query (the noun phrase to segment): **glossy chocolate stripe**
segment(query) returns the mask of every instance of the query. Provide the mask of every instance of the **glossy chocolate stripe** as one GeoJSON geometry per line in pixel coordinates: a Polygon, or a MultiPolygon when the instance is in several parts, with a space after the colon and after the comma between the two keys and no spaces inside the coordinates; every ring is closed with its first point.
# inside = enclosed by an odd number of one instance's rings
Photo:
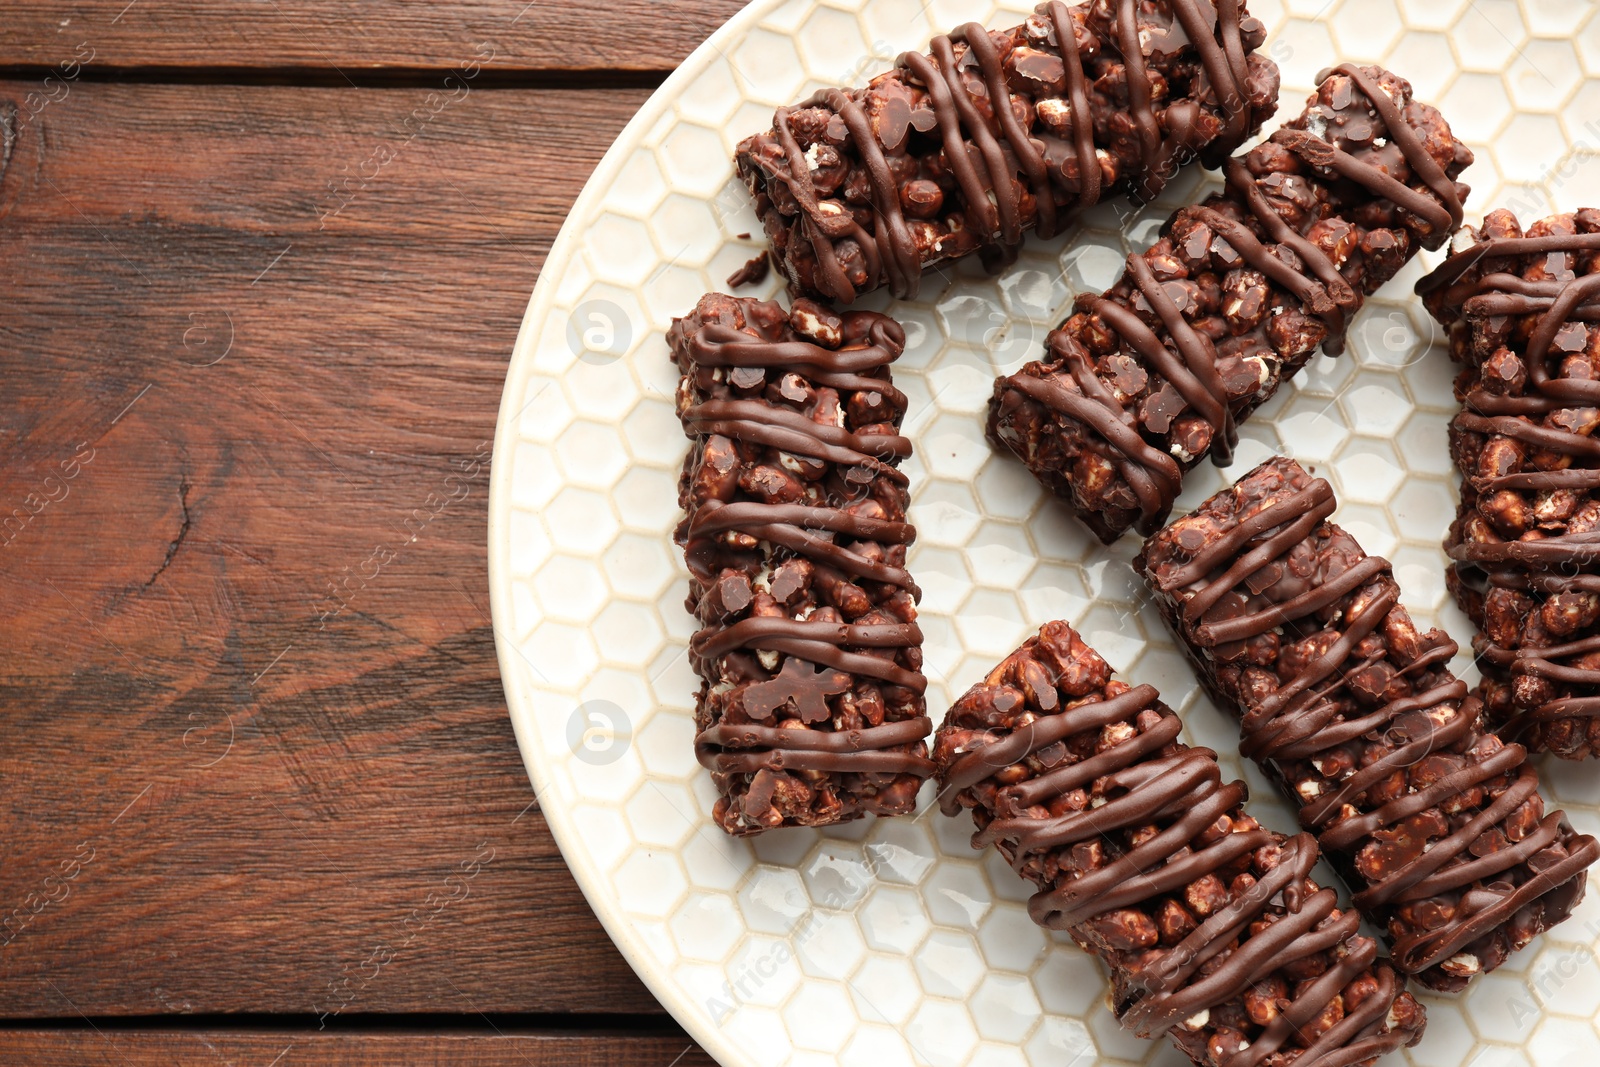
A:
{"type": "Polygon", "coordinates": [[[842,646],[853,645],[865,648],[904,648],[922,640],[921,630],[914,624],[833,624],[768,616],[750,616],[730,625],[719,625],[701,630],[691,640],[691,649],[698,655],[714,657],[741,647],[743,643],[773,636],[803,636],[807,640],[842,646]]]}
{"type": "Polygon", "coordinates": [[[742,646],[749,650],[769,650],[794,656],[813,664],[825,666],[856,676],[871,678],[921,694],[926,691],[926,677],[919,672],[908,670],[891,661],[868,653],[847,651],[831,641],[819,639],[801,628],[804,624],[791,621],[798,629],[788,633],[772,633],[748,639],[742,646]]]}
{"type": "Polygon", "coordinates": [[[922,717],[860,730],[844,731],[788,730],[756,724],[718,725],[703,732],[701,738],[708,743],[731,749],[745,749],[782,746],[796,750],[843,753],[871,751],[883,747],[921,740],[931,730],[931,720],[922,717]]]}
{"type": "Polygon", "coordinates": [[[1482,490],[1491,492],[1502,489],[1600,488],[1600,469],[1569,468],[1564,470],[1544,472],[1522,472],[1481,480],[1482,490]]]}
{"type": "Polygon", "coordinates": [[[713,508],[701,508],[689,527],[691,536],[706,535],[750,525],[786,525],[807,530],[823,530],[891,544],[910,544],[916,537],[915,527],[908,523],[860,516],[834,508],[793,504],[764,504],[756,502],[733,502],[713,508]]]}
{"type": "MultiPolygon", "coordinates": [[[[1569,395],[1565,399],[1550,395],[1518,396],[1503,396],[1489,393],[1480,386],[1470,387],[1465,398],[1465,411],[1456,416],[1455,425],[1466,426],[1459,421],[1463,415],[1502,416],[1519,416],[1544,415],[1572,405],[1574,399],[1580,404],[1588,403],[1594,383],[1563,379],[1551,384],[1551,392],[1562,392],[1569,395]]],[[[1496,432],[1492,430],[1476,432],[1496,432]]]]}
{"type": "Polygon", "coordinates": [[[1511,437],[1555,452],[1600,460],[1600,441],[1559,428],[1533,424],[1525,420],[1507,416],[1483,417],[1466,411],[1457,416],[1459,425],[1476,432],[1511,437]]]}
{"type": "MultiPolygon", "coordinates": [[[[1129,96],[1129,115],[1138,134],[1140,147],[1140,176],[1135,185],[1142,200],[1154,199],[1165,185],[1165,178],[1154,169],[1161,149],[1160,126],[1153,109],[1149,75],[1137,24],[1137,0],[1117,0],[1118,10],[1115,26],[1117,47],[1124,60],[1129,96]]],[[[1210,41],[1210,31],[1189,34],[1200,55],[1204,56],[1210,41]]],[[[1188,3],[1173,3],[1173,15],[1181,19],[1180,11],[1193,8],[1188,3]]],[[[1074,125],[1090,122],[1089,113],[1085,112],[1082,118],[1077,114],[1073,114],[1074,125]]]]}
{"type": "Polygon", "coordinates": [[[790,747],[759,751],[719,751],[709,746],[703,748],[697,742],[697,760],[706,768],[724,773],[754,773],[762,770],[805,771],[865,774],[925,774],[929,765],[925,758],[913,753],[884,748],[859,751],[800,751],[790,747]]]}
{"type": "MultiPolygon", "coordinates": [[[[895,350],[882,344],[834,350],[824,348],[810,341],[799,340],[772,342],[759,340],[740,330],[716,322],[701,327],[689,340],[691,357],[698,364],[715,367],[779,368],[796,372],[855,373],[882,369],[895,358],[895,350]]],[[[881,386],[891,388],[885,380],[881,386]]]]}
{"type": "Polygon", "coordinates": [[[1538,566],[1542,569],[1565,566],[1588,565],[1600,559],[1600,530],[1576,534],[1568,534],[1535,540],[1488,543],[1469,542],[1453,546],[1447,552],[1453,560],[1478,563],[1512,563],[1538,566]]]}
{"type": "MultiPolygon", "coordinates": [[[[1478,242],[1451,255],[1437,268],[1417,283],[1414,292],[1424,296],[1452,286],[1479,263],[1487,260],[1562,252],[1600,249],[1600,233],[1571,235],[1550,235],[1533,238],[1499,238],[1478,242]]],[[[1485,291],[1476,281],[1471,287],[1472,292],[1485,291]]],[[[1450,303],[1461,305],[1465,300],[1454,300],[1450,303]]]]}
{"type": "MultiPolygon", "coordinates": [[[[1102,189],[1102,175],[1094,141],[1092,123],[1077,121],[1077,117],[1091,114],[1077,25],[1062,0],[1051,0],[1046,6],[1047,13],[1056,34],[1067,80],[1069,112],[1074,118],[1072,125],[1073,141],[1078,163],[1078,199],[1083,208],[1092,207],[1100,201],[1102,189]]],[[[1148,101],[1148,85],[1130,84],[1130,91],[1135,97],[1142,92],[1148,101]]],[[[1141,127],[1141,136],[1148,135],[1141,127]]]]}
{"type": "MultiPolygon", "coordinates": [[[[914,239],[902,213],[897,186],[870,122],[852,96],[837,89],[823,91],[820,98],[842,118],[860,152],[869,174],[876,222],[888,228],[887,255],[863,228],[852,222],[852,232],[868,260],[868,274],[875,275],[885,269],[892,292],[915,292],[921,269],[914,239]]],[[[837,256],[830,244],[829,255],[837,256]]]]}

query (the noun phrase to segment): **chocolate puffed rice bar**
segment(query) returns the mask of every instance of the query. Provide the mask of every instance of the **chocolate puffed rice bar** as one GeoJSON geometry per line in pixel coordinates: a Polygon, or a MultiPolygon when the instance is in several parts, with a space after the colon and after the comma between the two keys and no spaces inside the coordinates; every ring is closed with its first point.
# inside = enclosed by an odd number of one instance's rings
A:
{"type": "Polygon", "coordinates": [[[920,629],[916,622],[917,589],[904,566],[916,530],[906,521],[907,477],[897,469],[912,447],[898,431],[908,401],[892,384],[888,367],[904,350],[904,330],[888,316],[863,311],[839,315],[803,299],[788,313],[775,303],[710,294],[668,331],[672,357],[682,374],[676,408],[692,444],[679,485],[684,518],[676,533],[691,577],[687,605],[702,627],[691,640],[690,660],[702,683],[697,700],[695,752],[720,790],[714,819],[729,834],[750,836],[778,826],[817,826],[912,811],[919,786],[932,772],[925,740],[933,725],[925,712],[920,629]]]}
{"type": "Polygon", "coordinates": [[[1242,782],[1224,783],[1214,752],[1179,742],[1180,722],[1150,685],[1128,686],[1064,621],[1047,624],[953,706],[936,737],[934,751],[946,814],[969,809],[978,828],[973,846],[994,845],[1019,874],[1038,887],[1028,907],[1036,923],[1063,931],[1106,965],[1112,976],[1112,1007],[1124,1026],[1147,1038],[1164,1033],[1201,1067],[1273,1067],[1364,1064],[1420,1038],[1425,1014],[1371,938],[1358,934],[1359,915],[1339,910],[1335,893],[1309,878],[1319,850],[1308,832],[1287,838],[1261,827],[1242,807],[1248,791],[1242,782]]]}
{"type": "Polygon", "coordinates": [[[1046,340],[1047,356],[996,380],[988,427],[991,443],[1011,451],[1103,541],[1110,544],[1131,527],[1148,536],[1166,520],[1186,473],[1208,455],[1221,467],[1231,462],[1239,424],[1309,360],[1319,345],[1332,356],[1341,352],[1349,321],[1368,296],[1397,273],[1422,248],[1439,248],[1460,223],[1466,188],[1454,180],[1473,158],[1435,109],[1412,98],[1411,84],[1384,69],[1347,64],[1324,74],[1304,113],[1225,168],[1227,187],[1204,202],[1175,212],[1150,250],[1129,256],[1123,278],[1103,295],[1079,295],[1075,313],[1046,340]]]}
{"type": "Polygon", "coordinates": [[[1452,357],[1464,366],[1455,388],[1463,410],[1451,421],[1451,454],[1462,476],[1460,509],[1446,541],[1449,587],[1480,631],[1473,645],[1484,680],[1477,690],[1497,731],[1536,750],[1575,760],[1600,755],[1600,441],[1593,436],[1600,425],[1600,209],[1587,209],[1534,222],[1525,232],[1511,211],[1490,212],[1471,242],[1416,286],[1430,310],[1447,329],[1452,357]]]}
{"type": "Polygon", "coordinates": [[[1102,198],[1128,191],[1152,199],[1180,167],[1197,159],[1213,167],[1228,157],[1277,110],[1277,66],[1257,52],[1265,31],[1238,0],[1096,0],[1071,6],[1051,0],[1021,25],[993,32],[973,22],[933,40],[928,54],[909,52],[864,89],[825,89],[797,107],[778,108],[772,128],[740,143],[735,159],[792,293],[847,303],[886,284],[896,298],[915,297],[923,268],[979,252],[992,270],[1012,261],[1028,229],[1048,238],[1102,198]]]}
{"type": "Polygon", "coordinates": [[[1484,726],[1481,704],[1447,666],[1458,647],[1442,630],[1418,631],[1404,607],[1389,562],[1367,555],[1348,532],[1328,521],[1336,506],[1332,488],[1289,458],[1273,458],[1147,540],[1136,563],[1213,698],[1241,719],[1241,753],[1261,765],[1297,807],[1299,820],[1354,891],[1353,905],[1387,936],[1396,966],[1436,990],[1457,990],[1569,915],[1585,893],[1586,869],[1600,854],[1595,838],[1575,833],[1560,811],[1547,812],[1523,745],[1503,742],[1484,726]]]}

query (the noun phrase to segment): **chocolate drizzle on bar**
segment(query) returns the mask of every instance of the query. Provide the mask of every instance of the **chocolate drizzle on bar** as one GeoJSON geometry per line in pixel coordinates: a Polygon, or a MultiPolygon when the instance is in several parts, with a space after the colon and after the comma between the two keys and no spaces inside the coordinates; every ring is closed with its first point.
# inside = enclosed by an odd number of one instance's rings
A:
{"type": "MultiPolygon", "coordinates": [[[[1460,250],[1417,285],[1417,292],[1460,338],[1453,351],[1471,366],[1459,389],[1464,409],[1454,420],[1454,434],[1478,441],[1504,439],[1522,462],[1497,461],[1487,473],[1480,463],[1462,471],[1468,480],[1461,515],[1448,545],[1458,597],[1481,628],[1474,649],[1488,666],[1485,689],[1491,709],[1509,735],[1571,759],[1596,755],[1600,696],[1600,632],[1589,608],[1600,604],[1600,531],[1580,520],[1578,503],[1594,500],[1600,485],[1600,442],[1593,437],[1592,411],[1600,405],[1600,386],[1586,360],[1592,323],[1600,320],[1600,273],[1592,272],[1600,252],[1600,232],[1580,232],[1573,216],[1540,223],[1538,236],[1488,236],[1460,250]],[[1531,510],[1540,521],[1528,530],[1512,511],[1531,510]],[[1495,362],[1489,376],[1477,365],[1486,360],[1495,362]]],[[[1513,216],[1497,211],[1485,228],[1521,234],[1513,216]]],[[[1589,227],[1600,221],[1600,212],[1582,212],[1589,227]]]]}
{"type": "Polygon", "coordinates": [[[1213,692],[1241,716],[1241,753],[1265,765],[1300,806],[1299,819],[1357,888],[1353,904],[1387,929],[1397,966],[1436,988],[1456,988],[1568,914],[1583,892],[1583,871],[1600,853],[1595,839],[1573,834],[1559,811],[1545,815],[1525,749],[1483,733],[1480,705],[1447,667],[1458,646],[1439,630],[1418,635],[1405,613],[1387,560],[1365,555],[1347,532],[1327,522],[1336,506],[1330,485],[1282,457],[1264,465],[1148,541],[1138,563],[1213,692]]]}
{"type": "Polygon", "coordinates": [[[1389,278],[1417,248],[1439,246],[1462,219],[1461,191],[1452,178],[1471,158],[1432,109],[1410,102],[1408,85],[1385,71],[1346,64],[1321,75],[1323,85],[1303,115],[1249,154],[1226,164],[1227,189],[1200,206],[1181,209],[1170,219],[1154,249],[1128,257],[1124,278],[1104,295],[1079,297],[1076,315],[1049,337],[1047,359],[997,381],[990,436],[1019,454],[1108,543],[1132,525],[1148,535],[1161,525],[1181,489],[1183,474],[1208,453],[1218,466],[1231,463],[1239,422],[1309,357],[1319,341],[1330,355],[1340,354],[1348,321],[1370,292],[1389,278]],[[1429,153],[1429,146],[1452,153],[1444,166],[1429,153]],[[1043,410],[1027,409],[1024,396],[1043,410]]]}
{"type": "Polygon", "coordinates": [[[823,89],[800,106],[777,109],[772,130],[741,143],[737,158],[794,293],[816,294],[848,304],[859,294],[887,284],[896,298],[916,296],[923,265],[979,251],[991,270],[1013,261],[1028,228],[1045,238],[1058,233],[1073,216],[1114,192],[1128,190],[1147,200],[1157,195],[1178,167],[1198,156],[1217,162],[1239,146],[1275,107],[1276,68],[1249,55],[1264,36],[1261,25],[1243,13],[1239,0],[1113,1],[1073,6],[1049,0],[1025,25],[994,33],[973,22],[932,40],[927,54],[909,52],[864,90],[823,89]],[[949,210],[907,215],[917,185],[949,210]],[[1187,96],[1157,102],[1151,87],[1187,96]]]}
{"type": "Polygon", "coordinates": [[[946,815],[970,807],[978,826],[973,847],[996,845],[1020,874],[1040,886],[1028,908],[1036,923],[1066,932],[1113,968],[1113,1006],[1126,1027],[1145,1037],[1167,1032],[1196,1062],[1233,1067],[1282,1062],[1281,1053],[1307,1063],[1360,1064],[1417,1039],[1423,1015],[1369,938],[1358,936],[1359,915],[1339,912],[1335,892],[1309,881],[1319,850],[1310,833],[1286,839],[1261,827],[1243,811],[1244,783],[1224,783],[1214,752],[1180,743],[1180,722],[1150,685],[1133,687],[1111,680],[1108,665],[1065,623],[1050,623],[955,704],[934,743],[946,815]]]}
{"type": "Polygon", "coordinates": [[[755,833],[776,825],[820,825],[874,813],[910,811],[919,782],[931,773],[924,740],[932,725],[924,712],[916,588],[903,563],[916,531],[905,519],[907,478],[896,466],[912,449],[898,430],[907,400],[890,382],[888,367],[904,348],[902,328],[885,316],[863,312],[840,316],[803,300],[788,314],[775,304],[711,295],[688,318],[675,321],[669,339],[682,376],[677,406],[686,433],[695,441],[680,490],[687,515],[678,533],[692,577],[688,604],[703,626],[690,642],[691,662],[702,679],[695,753],[724,791],[716,818],[729,833],[755,833]]]}

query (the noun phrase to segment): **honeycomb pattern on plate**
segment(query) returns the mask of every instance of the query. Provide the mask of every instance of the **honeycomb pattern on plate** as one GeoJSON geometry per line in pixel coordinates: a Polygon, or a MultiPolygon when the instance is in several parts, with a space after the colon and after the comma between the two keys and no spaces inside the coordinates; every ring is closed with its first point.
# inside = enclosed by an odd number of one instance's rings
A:
{"type": "MultiPolygon", "coordinates": [[[[509,369],[495,454],[491,546],[494,615],[513,721],[543,808],[596,912],[653,991],[712,1053],[727,1065],[1056,1067],[1103,1062],[1178,1064],[1174,1049],[1123,1035],[1103,1005],[1106,982],[1093,960],[1028,921],[1025,885],[1002,864],[968,848],[968,821],[940,817],[927,787],[919,817],[730,841],[709,821],[714,791],[693,758],[686,583],[671,538],[684,440],[673,412],[664,328],[759,250],[759,226],[731,172],[735,141],[768,124],[773,109],[825,84],[862,83],[901,51],[969,18],[1008,26],[1032,5],[1011,0],[763,0],[733,19],[656,94],[595,174],[549,257],[509,369]]],[[[933,716],[1044,620],[1067,617],[1129,678],[1155,683],[1186,718],[1190,740],[1218,748],[1228,769],[1256,785],[1256,810],[1280,830],[1293,822],[1253,769],[1240,768],[1233,726],[1205,701],[1129,569],[1133,540],[1105,550],[1046,498],[1020,465],[986,446],[980,424],[992,377],[1029,359],[1077,292],[1110,284],[1127,249],[1151,242],[1163,217],[1210,179],[1192,172],[1144,211],[1103,204],[1060,240],[1030,243],[1016,267],[996,280],[969,263],[926,279],[919,302],[866,301],[904,321],[910,342],[895,377],[911,398],[913,516],[933,716]]],[[[1592,3],[1550,0],[1251,0],[1285,77],[1284,113],[1295,114],[1317,71],[1339,59],[1387,62],[1441,108],[1477,153],[1470,214],[1509,205],[1528,218],[1600,199],[1600,19],[1592,3]]],[[[1346,358],[1319,359],[1246,426],[1235,473],[1282,449],[1331,476],[1343,501],[1338,520],[1395,563],[1414,613],[1468,634],[1444,590],[1439,542],[1455,502],[1445,443],[1452,371],[1425,313],[1405,296],[1424,267],[1416,263],[1362,312],[1346,358]]],[[[1600,1042],[1600,907],[1593,893],[1574,919],[1458,998],[1427,997],[1432,1023],[1422,1046],[1403,1054],[1419,1067],[1558,1067],[1600,1042]]],[[[1591,766],[1545,762],[1546,784],[1584,830],[1600,833],[1600,778],[1591,766]]],[[[1224,473],[1207,467],[1192,475],[1180,509],[1224,485],[1224,473]]]]}

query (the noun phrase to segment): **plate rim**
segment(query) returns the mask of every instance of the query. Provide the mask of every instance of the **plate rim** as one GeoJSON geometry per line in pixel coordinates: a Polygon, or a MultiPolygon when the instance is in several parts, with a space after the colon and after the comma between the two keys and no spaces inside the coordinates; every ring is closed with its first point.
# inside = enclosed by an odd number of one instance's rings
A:
{"type": "MultiPolygon", "coordinates": [[[[502,685],[520,756],[536,795],[564,799],[553,808],[541,803],[550,830],[587,904],[639,980],[688,1035],[724,1067],[745,1067],[758,1061],[707,1014],[688,986],[679,983],[635,928],[616,895],[610,878],[585,846],[570,804],[582,799],[561,776],[542,739],[534,702],[539,692],[557,692],[570,701],[571,692],[541,685],[529,669],[512,625],[514,585],[510,526],[513,509],[513,456],[520,439],[518,423],[532,378],[559,379],[564,372],[544,372],[535,365],[539,342],[561,293],[563,271],[576,259],[585,231],[572,223],[587,220],[610,191],[628,159],[649,139],[651,129],[672,113],[687,84],[702,75],[740,39],[794,0],[751,0],[695,48],[649,96],[608,147],[569,209],[547,254],[527,304],[507,367],[496,424],[490,474],[487,536],[490,613],[502,685]]],[[[1534,181],[1507,177],[1494,160],[1496,207],[1521,187],[1544,192],[1548,175],[1534,181]]],[[[1541,768],[1542,792],[1547,801],[1570,808],[1573,801],[1555,797],[1548,778],[1541,768]]],[[[811,0],[815,6],[837,10],[872,0],[811,0]]],[[[1476,193],[1467,220],[1480,220],[1490,202],[1476,193]]],[[[1415,604],[1430,618],[1453,609],[1449,599],[1433,608],[1415,604]]],[[[1533,209],[1538,217],[1562,207],[1552,198],[1533,209]]],[[[730,73],[742,93],[747,79],[730,59],[730,73]]],[[[1475,1037],[1479,1052],[1498,1046],[1501,1039],[1475,1037]]],[[[1453,486],[1456,475],[1448,471],[1430,479],[1453,486]]],[[[1539,950],[1539,957],[1567,940],[1554,938],[1539,950]]],[[[1535,998],[1541,1019],[1551,1017],[1548,1007],[1535,998]]],[[[1531,1032],[1512,1046],[1526,1051],[1531,1032]]],[[[1524,965],[1530,978],[1536,957],[1528,956],[1524,965]]],[[[1327,11],[1311,18],[1313,23],[1326,24],[1327,11]]],[[[1501,130],[1482,139],[1493,144],[1505,130],[1501,130]]],[[[1530,110],[1513,102],[1510,115],[1530,110]]],[[[1282,100],[1294,100],[1296,92],[1286,88],[1282,100]]],[[[1002,11],[1019,0],[998,0],[1002,11]]],[[[1572,1018],[1571,1013],[1556,1012],[1554,1018],[1572,1018]]],[[[1412,398],[1417,411],[1426,407],[1412,398]]],[[[1582,146],[1572,143],[1568,155],[1582,146]]]]}

